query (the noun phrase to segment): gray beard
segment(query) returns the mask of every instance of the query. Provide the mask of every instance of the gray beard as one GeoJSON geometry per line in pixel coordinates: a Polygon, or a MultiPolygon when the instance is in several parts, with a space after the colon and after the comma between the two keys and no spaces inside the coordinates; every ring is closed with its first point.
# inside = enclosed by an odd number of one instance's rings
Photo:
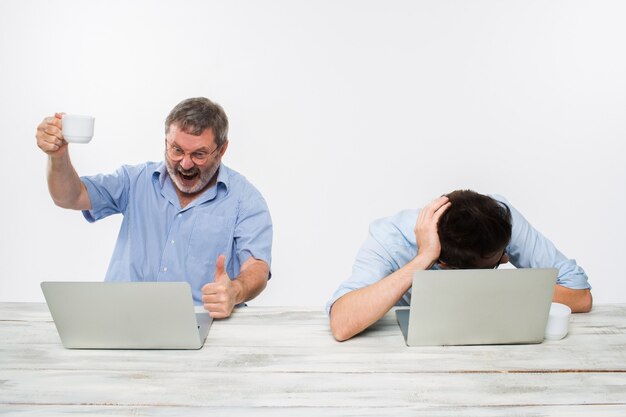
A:
{"type": "Polygon", "coordinates": [[[177,169],[169,163],[166,158],[166,167],[169,175],[172,181],[177,189],[184,194],[194,194],[204,190],[204,189],[209,183],[219,168],[219,163],[209,171],[204,172],[200,169],[200,174],[199,181],[194,185],[190,187],[185,186],[180,180],[177,174],[177,169]]]}

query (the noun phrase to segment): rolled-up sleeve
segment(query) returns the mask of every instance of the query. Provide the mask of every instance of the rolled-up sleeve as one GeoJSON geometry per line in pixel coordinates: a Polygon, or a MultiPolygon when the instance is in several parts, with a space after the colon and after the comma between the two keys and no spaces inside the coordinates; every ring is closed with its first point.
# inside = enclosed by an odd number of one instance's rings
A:
{"type": "Polygon", "coordinates": [[[402,267],[416,255],[417,250],[413,228],[419,210],[405,210],[392,217],[375,220],[370,226],[367,239],[359,249],[352,270],[351,276],[340,285],[326,305],[326,310],[328,314],[334,302],[344,295],[352,291],[369,286],[381,280],[402,267]]]}
{"type": "Polygon", "coordinates": [[[237,222],[235,227],[234,236],[236,248],[236,254],[241,265],[250,257],[264,261],[269,265],[271,264],[271,253],[273,233],[272,221],[268,207],[264,199],[256,192],[257,196],[242,203],[237,222]]]}
{"type": "Polygon", "coordinates": [[[128,204],[129,187],[130,183],[127,167],[121,167],[112,174],[100,174],[93,176],[84,176],[80,178],[87,190],[91,204],[92,209],[82,211],[83,215],[87,221],[93,222],[114,214],[123,213],[128,204]]]}
{"type": "Polygon", "coordinates": [[[511,240],[507,248],[511,264],[519,268],[558,268],[557,284],[573,289],[590,289],[591,287],[588,281],[588,277],[583,268],[577,264],[575,259],[568,258],[556,248],[554,244],[537,230],[502,196],[494,196],[495,199],[508,206],[511,212],[513,226],[511,240]]]}
{"type": "Polygon", "coordinates": [[[326,308],[327,313],[329,313],[332,305],[338,299],[344,295],[354,290],[366,287],[375,283],[393,272],[391,265],[381,254],[384,250],[380,243],[370,235],[366,241],[359,250],[353,267],[351,277],[343,282],[335,292],[327,303],[326,308]]]}

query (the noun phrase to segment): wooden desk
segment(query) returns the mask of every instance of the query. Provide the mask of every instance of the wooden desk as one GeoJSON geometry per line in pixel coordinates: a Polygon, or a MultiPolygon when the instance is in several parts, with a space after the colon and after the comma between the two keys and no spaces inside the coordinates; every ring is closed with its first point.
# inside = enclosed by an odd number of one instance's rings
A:
{"type": "Polygon", "coordinates": [[[214,322],[203,349],[196,351],[152,351],[70,350],[63,348],[45,304],[19,303],[0,303],[0,415],[48,416],[94,414],[113,416],[220,416],[228,415],[295,416],[413,416],[418,415],[443,416],[626,416],[626,304],[595,306],[591,313],[572,316],[569,335],[561,341],[548,341],[537,345],[407,348],[391,312],[368,332],[344,343],[333,341],[323,308],[251,307],[238,310],[230,319],[214,322]]]}

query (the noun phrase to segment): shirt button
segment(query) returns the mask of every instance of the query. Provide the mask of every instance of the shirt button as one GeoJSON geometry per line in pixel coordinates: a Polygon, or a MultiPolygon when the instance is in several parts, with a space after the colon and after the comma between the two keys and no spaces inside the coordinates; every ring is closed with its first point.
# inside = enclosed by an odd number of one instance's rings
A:
{"type": "Polygon", "coordinates": [[[180,213],[176,216],[180,218],[181,216],[182,218],[182,213],[181,215],[180,213]]]}
{"type": "Polygon", "coordinates": [[[175,242],[175,240],[171,240],[171,244],[174,244],[175,242]]]}
{"type": "Polygon", "coordinates": [[[164,267],[163,270],[165,272],[167,272],[167,267],[164,267]]]}

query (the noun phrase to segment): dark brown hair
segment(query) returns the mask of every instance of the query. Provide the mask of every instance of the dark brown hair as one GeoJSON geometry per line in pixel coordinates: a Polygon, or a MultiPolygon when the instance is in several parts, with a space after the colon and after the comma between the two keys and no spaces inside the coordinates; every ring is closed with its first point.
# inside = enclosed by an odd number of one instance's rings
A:
{"type": "Polygon", "coordinates": [[[488,196],[483,195],[470,190],[458,190],[447,194],[451,205],[438,220],[438,232],[441,244],[440,260],[453,267],[460,268],[475,268],[481,259],[489,258],[504,250],[511,238],[512,228],[510,209],[504,204],[488,196]]]}

